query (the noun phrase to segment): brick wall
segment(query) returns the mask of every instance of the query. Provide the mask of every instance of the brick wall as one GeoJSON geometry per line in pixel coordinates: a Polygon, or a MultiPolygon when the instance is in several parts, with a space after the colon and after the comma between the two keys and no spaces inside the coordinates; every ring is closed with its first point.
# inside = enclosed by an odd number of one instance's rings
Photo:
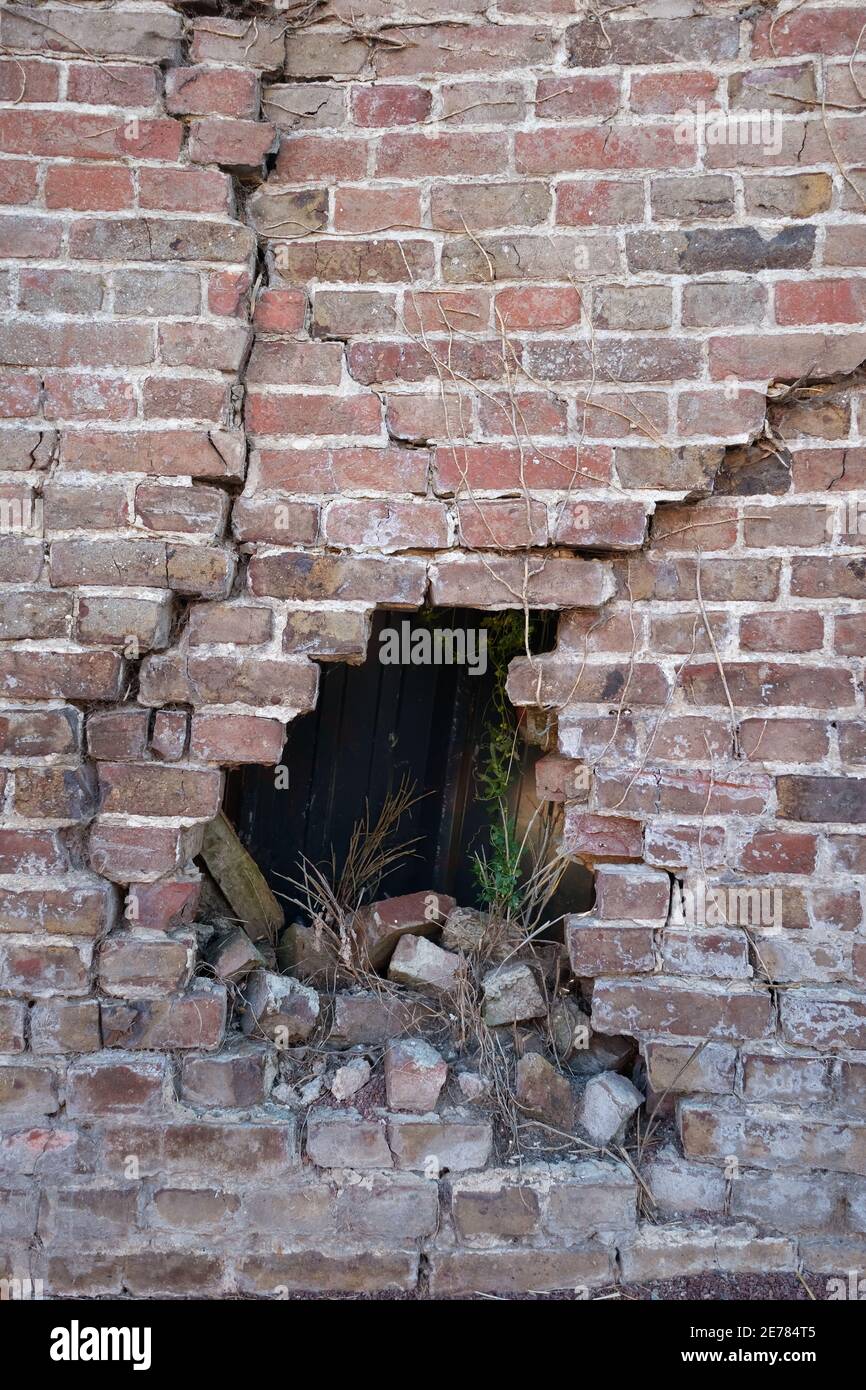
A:
{"type": "Polygon", "coordinates": [[[866,834],[864,449],[861,362],[866,361],[866,62],[856,56],[863,12],[845,3],[804,4],[788,17],[706,0],[686,16],[661,3],[595,17],[566,0],[431,0],[309,7],[249,5],[241,18],[174,3],[77,5],[48,1],[0,14],[0,413],[2,420],[0,575],[0,1210],[15,1264],[62,1293],[414,1287],[427,1249],[434,1293],[603,1283],[711,1268],[847,1270],[866,1259],[866,834]],[[565,846],[597,871],[596,909],[568,928],[573,970],[593,985],[593,1027],[638,1038],[652,1091],[677,1111],[679,1140],[654,1154],[646,1176],[664,1226],[635,1227],[635,1182],[611,1162],[513,1175],[485,1171],[485,1138],[444,1117],[437,1135],[455,1178],[437,1188],[390,1121],[342,1122],[313,1153],[298,1142],[294,1115],[270,1100],[273,1049],[236,1040],[225,986],[196,972],[197,852],[231,764],[279,761],[286,722],[315,704],[319,661],[360,659],[375,605],[412,608],[436,604],[561,610],[556,651],[514,663],[508,688],[515,703],[557,712],[558,748],[541,766],[540,791],[565,803],[565,846]],[[700,883],[776,893],[773,920],[694,922],[678,906],[700,883]]]}

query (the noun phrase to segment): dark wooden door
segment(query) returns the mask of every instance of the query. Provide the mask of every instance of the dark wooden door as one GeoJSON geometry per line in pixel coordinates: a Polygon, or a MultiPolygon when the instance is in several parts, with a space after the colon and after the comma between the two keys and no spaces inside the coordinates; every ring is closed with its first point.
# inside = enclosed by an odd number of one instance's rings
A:
{"type": "MultiPolygon", "coordinates": [[[[384,881],[383,896],[429,888],[451,894],[466,906],[477,902],[470,857],[486,843],[487,812],[476,796],[475,772],[489,717],[494,674],[470,674],[467,666],[381,665],[379,655],[382,627],[399,628],[405,620],[420,626],[422,619],[404,612],[376,613],[367,659],[362,666],[323,663],[320,695],[315,711],[292,722],[282,760],[290,775],[288,789],[276,789],[273,768],[247,767],[231,776],[227,800],[228,814],[275,889],[287,889],[277,875],[296,875],[299,853],[318,863],[330,861],[332,849],[340,866],[355,822],[363,815],[366,800],[375,819],[387,794],[409,776],[423,797],[401,824],[400,838],[422,837],[412,858],[384,881]]],[[[442,627],[478,627],[480,614],[469,610],[436,613],[442,627]]],[[[527,769],[537,754],[520,743],[521,756],[527,769]]]]}

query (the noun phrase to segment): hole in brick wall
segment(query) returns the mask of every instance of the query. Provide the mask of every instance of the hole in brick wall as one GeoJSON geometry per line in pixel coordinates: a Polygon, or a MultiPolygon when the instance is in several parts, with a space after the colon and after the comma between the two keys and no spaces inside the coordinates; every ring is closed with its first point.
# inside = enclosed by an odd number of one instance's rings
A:
{"type": "MultiPolygon", "coordinates": [[[[317,709],[291,723],[280,769],[248,766],[229,776],[226,797],[226,813],[275,890],[285,890],[285,878],[297,875],[300,855],[317,864],[343,865],[354,825],[368,806],[374,820],[388,796],[405,781],[414,787],[419,798],[401,821],[398,839],[416,839],[412,855],[400,863],[381,885],[381,895],[390,896],[433,889],[467,906],[484,905],[473,861],[476,854],[489,851],[494,808],[484,796],[485,774],[491,770],[491,738],[502,720],[497,700],[507,662],[502,664],[503,641],[522,642],[523,614],[484,614],[471,610],[430,609],[416,615],[400,611],[377,611],[365,659],[360,665],[323,664],[317,709]]],[[[532,711],[511,711],[507,711],[517,735],[506,800],[521,835],[536,808],[535,766],[547,742],[532,711]]],[[[591,900],[591,876],[577,863],[568,870],[550,907],[550,916],[585,910],[591,900]]],[[[533,651],[550,650],[555,640],[556,618],[539,612],[531,617],[533,651]]]]}

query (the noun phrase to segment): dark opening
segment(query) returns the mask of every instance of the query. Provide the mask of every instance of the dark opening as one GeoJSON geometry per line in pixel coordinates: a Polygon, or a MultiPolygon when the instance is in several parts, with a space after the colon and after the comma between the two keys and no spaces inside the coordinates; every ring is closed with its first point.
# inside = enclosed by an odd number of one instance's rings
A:
{"type": "MultiPolygon", "coordinates": [[[[366,801],[374,820],[387,796],[407,777],[422,797],[400,824],[399,840],[420,837],[414,853],[381,883],[381,896],[431,889],[451,895],[464,906],[480,905],[472,855],[487,844],[491,812],[478,795],[478,770],[487,745],[497,677],[492,659],[483,674],[468,664],[383,664],[380,655],[385,628],[410,645],[417,632],[484,630],[503,616],[470,610],[428,610],[423,613],[377,611],[364,664],[323,663],[317,709],[291,723],[281,762],[288,771],[289,787],[277,787],[274,769],[249,765],[228,778],[225,810],[276,892],[287,890],[281,875],[296,876],[300,854],[320,865],[331,862],[332,852],[340,869],[355,822],[364,814],[366,801]]],[[[534,765],[542,750],[518,738],[516,757],[519,767],[510,790],[512,809],[520,819],[535,805],[534,765]]],[[[536,614],[532,622],[532,650],[550,650],[555,641],[556,615],[536,614]]],[[[586,875],[576,865],[565,886],[570,911],[586,907],[586,875]]]]}

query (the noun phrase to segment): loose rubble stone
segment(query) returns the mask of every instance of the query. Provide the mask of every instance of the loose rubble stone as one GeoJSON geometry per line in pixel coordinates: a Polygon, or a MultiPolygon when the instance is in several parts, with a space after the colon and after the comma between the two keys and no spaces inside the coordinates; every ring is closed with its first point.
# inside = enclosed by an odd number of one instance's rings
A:
{"type": "Polygon", "coordinates": [[[546,1013],[545,1002],[533,972],[528,965],[519,963],[494,968],[483,977],[484,1002],[482,1011],[485,1022],[492,1027],[540,1017],[546,1013]]]}
{"type": "Polygon", "coordinates": [[[581,1044],[590,1037],[590,1023],[589,1016],[583,1012],[575,999],[568,994],[557,999],[550,1011],[550,1029],[557,1055],[562,1061],[567,1061],[581,1044]]]}
{"type": "Polygon", "coordinates": [[[631,1116],[643,1102],[644,1098],[628,1079],[617,1073],[606,1072],[590,1080],[579,1104],[577,1117],[580,1124],[594,1142],[600,1145],[608,1144],[621,1134],[631,1116]]]}
{"type": "Polygon", "coordinates": [[[253,970],[264,966],[264,959],[243,928],[235,927],[227,934],[210,943],[206,957],[218,979],[229,981],[236,981],[245,977],[253,970]]]}
{"type": "Polygon", "coordinates": [[[334,1000],[332,1028],[327,1041],[334,1046],[379,1045],[421,1027],[430,1015],[430,1006],[423,1001],[394,998],[371,991],[341,992],[334,1000]]]}
{"type": "Polygon", "coordinates": [[[489,1082],[477,1073],[472,1071],[460,1071],[457,1075],[457,1082],[463,1099],[470,1103],[476,1103],[482,1100],[489,1094],[490,1088],[489,1082]]]}
{"type": "Polygon", "coordinates": [[[338,971],[338,963],[323,941],[318,941],[314,928],[295,922],[286,927],[280,937],[277,953],[277,962],[283,973],[291,973],[304,982],[315,979],[320,986],[333,980],[338,971]]]}
{"type": "Polygon", "coordinates": [[[441,945],[449,950],[462,952],[467,955],[483,952],[493,959],[502,958],[518,944],[519,938],[514,928],[510,929],[487,913],[474,909],[455,907],[449,914],[442,932],[441,945]]]}
{"type": "Polygon", "coordinates": [[[245,990],[245,1008],[242,1021],[243,1030],[246,1034],[261,1033],[283,1046],[293,1042],[304,1041],[310,1034],[318,1021],[320,1009],[318,993],[291,977],[278,975],[261,969],[253,972],[249,978],[245,990]]]}
{"type": "Polygon", "coordinates": [[[516,1098],[518,1102],[529,1115],[540,1119],[557,1128],[570,1130],[574,1120],[574,1098],[568,1080],[538,1053],[529,1053],[520,1059],[517,1065],[516,1098]]]}
{"type": "Polygon", "coordinates": [[[371,1075],[371,1067],[366,1058],[358,1057],[352,1059],[344,1065],[338,1068],[331,1081],[330,1090],[336,1100],[343,1101],[354,1095],[369,1082],[371,1075]]]}
{"type": "Polygon", "coordinates": [[[384,967],[401,938],[407,934],[431,935],[439,931],[448,913],[455,907],[454,899],[431,891],[400,896],[374,903],[359,910],[355,915],[353,927],[371,966],[377,969],[384,967]]]}
{"type": "Polygon", "coordinates": [[[423,937],[402,936],[392,956],[388,971],[388,978],[396,982],[435,992],[449,992],[455,988],[461,968],[461,959],[459,955],[443,950],[423,937]]]}
{"type": "Polygon", "coordinates": [[[433,1112],[447,1078],[448,1066],[436,1049],[422,1040],[403,1040],[391,1044],[385,1053],[384,1068],[387,1102],[392,1109],[425,1113],[433,1112]]]}

